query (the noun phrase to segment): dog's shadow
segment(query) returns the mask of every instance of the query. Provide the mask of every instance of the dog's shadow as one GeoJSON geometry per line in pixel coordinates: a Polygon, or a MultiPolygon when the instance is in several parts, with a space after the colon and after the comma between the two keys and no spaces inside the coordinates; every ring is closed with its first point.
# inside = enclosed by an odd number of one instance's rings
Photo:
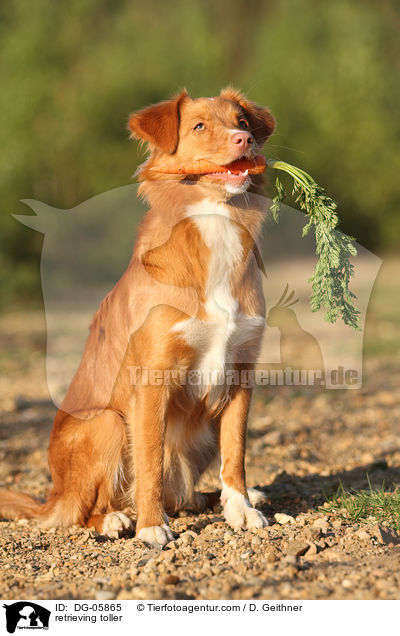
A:
{"type": "MultiPolygon", "coordinates": [[[[339,471],[326,476],[317,473],[300,477],[282,471],[271,483],[258,485],[253,488],[264,494],[265,502],[257,506],[268,519],[272,520],[275,513],[282,512],[294,517],[302,513],[312,513],[320,510],[324,503],[337,493],[339,487],[343,486],[344,490],[351,493],[371,488],[384,488],[391,491],[400,481],[400,468],[388,466],[384,459],[376,462],[357,467],[347,471],[339,471]]],[[[206,515],[199,516],[195,513],[188,511],[184,515],[193,518],[191,529],[199,531],[211,523],[223,520],[222,507],[216,497],[214,506],[206,510],[206,515]]],[[[213,494],[217,495],[217,490],[213,494]]]]}
{"type": "Polygon", "coordinates": [[[386,489],[390,490],[400,483],[400,468],[388,466],[384,459],[376,462],[356,467],[350,470],[339,471],[328,475],[314,474],[302,476],[292,475],[283,471],[276,476],[273,482],[266,485],[260,485],[255,487],[266,495],[266,503],[260,507],[266,516],[271,517],[277,512],[284,512],[292,516],[296,516],[302,512],[311,512],[317,510],[337,492],[340,486],[350,493],[371,488],[380,488],[384,485],[386,489]]]}

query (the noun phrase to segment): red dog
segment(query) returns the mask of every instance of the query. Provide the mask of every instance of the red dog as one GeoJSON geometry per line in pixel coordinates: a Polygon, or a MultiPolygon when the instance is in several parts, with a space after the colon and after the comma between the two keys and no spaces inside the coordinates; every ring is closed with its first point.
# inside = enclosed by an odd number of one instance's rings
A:
{"type": "Polygon", "coordinates": [[[77,524],[93,526],[103,534],[116,536],[132,523],[124,512],[136,509],[136,535],[148,543],[164,544],[173,538],[166,514],[185,507],[196,511],[207,506],[207,496],[194,491],[196,482],[217,454],[221,454],[222,501],[225,518],[233,528],[268,525],[262,514],[251,506],[246,488],[244,464],[247,419],[252,388],[226,382],[227,370],[251,369],[256,361],[265,320],[265,310],[257,252],[254,241],[263,220],[262,210],[248,206],[248,192],[261,194],[265,161],[257,152],[274,130],[275,122],[268,110],[246,100],[241,93],[228,88],[215,98],[192,99],[185,91],[172,100],[148,107],[130,117],[129,126],[133,136],[147,143],[151,154],[139,170],[140,193],[151,205],[144,219],[129,267],[96,313],[80,366],[55,420],[49,447],[49,463],[54,485],[48,501],[44,505],[23,494],[0,490],[0,513],[7,518],[37,518],[46,526],[77,524]],[[195,370],[200,381],[191,386],[183,379],[195,370]],[[142,369],[150,369],[154,382],[145,380],[142,369]]]}

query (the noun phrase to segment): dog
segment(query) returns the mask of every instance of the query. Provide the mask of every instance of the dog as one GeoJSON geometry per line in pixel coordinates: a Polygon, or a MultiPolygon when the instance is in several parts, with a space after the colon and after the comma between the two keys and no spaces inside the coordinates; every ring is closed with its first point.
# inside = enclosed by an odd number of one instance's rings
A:
{"type": "Polygon", "coordinates": [[[244,466],[247,420],[252,391],[250,387],[226,381],[228,370],[240,372],[254,369],[265,324],[265,305],[261,281],[261,264],[256,240],[264,218],[262,207],[249,205],[249,194],[262,194],[265,160],[258,152],[275,129],[275,120],[269,110],[248,100],[244,95],[228,86],[217,97],[192,99],[186,91],[168,100],[131,114],[128,126],[132,137],[147,145],[150,155],[138,170],[139,194],[151,207],[143,218],[129,267],[95,313],[80,366],[57,413],[51,434],[48,455],[53,487],[47,502],[41,503],[25,494],[0,490],[0,514],[5,518],[36,518],[44,527],[78,525],[93,527],[101,534],[116,537],[132,526],[132,518],[136,518],[136,535],[146,543],[163,545],[173,539],[167,516],[181,509],[200,511],[212,502],[214,497],[194,490],[200,477],[220,453],[221,501],[225,518],[232,528],[258,528],[268,525],[267,519],[249,502],[244,466]],[[186,381],[191,372],[198,380],[193,384],[186,381]]]}

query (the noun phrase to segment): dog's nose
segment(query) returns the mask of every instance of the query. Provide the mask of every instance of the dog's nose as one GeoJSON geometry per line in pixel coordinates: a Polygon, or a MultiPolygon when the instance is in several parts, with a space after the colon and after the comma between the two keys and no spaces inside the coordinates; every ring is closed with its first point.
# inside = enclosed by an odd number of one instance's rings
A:
{"type": "Polygon", "coordinates": [[[252,147],[253,143],[253,138],[249,133],[245,132],[239,132],[232,135],[231,140],[232,143],[237,146],[244,151],[247,150],[252,147]]]}

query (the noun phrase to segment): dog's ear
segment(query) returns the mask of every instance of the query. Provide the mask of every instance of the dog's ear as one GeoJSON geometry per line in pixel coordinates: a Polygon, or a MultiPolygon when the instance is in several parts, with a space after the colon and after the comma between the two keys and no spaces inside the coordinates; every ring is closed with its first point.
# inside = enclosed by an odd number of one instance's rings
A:
{"type": "Polygon", "coordinates": [[[246,99],[243,94],[231,87],[227,87],[221,91],[220,96],[231,101],[235,102],[241,106],[246,113],[254,136],[259,146],[263,146],[267,139],[274,131],[276,126],[276,122],[270,111],[266,108],[258,105],[246,99]]]}
{"type": "Polygon", "coordinates": [[[156,147],[169,154],[173,154],[176,150],[179,138],[179,123],[180,119],[179,112],[181,104],[188,96],[187,90],[184,90],[173,99],[155,104],[135,113],[131,114],[128,124],[128,128],[131,132],[131,137],[147,142],[151,145],[156,147]]]}

